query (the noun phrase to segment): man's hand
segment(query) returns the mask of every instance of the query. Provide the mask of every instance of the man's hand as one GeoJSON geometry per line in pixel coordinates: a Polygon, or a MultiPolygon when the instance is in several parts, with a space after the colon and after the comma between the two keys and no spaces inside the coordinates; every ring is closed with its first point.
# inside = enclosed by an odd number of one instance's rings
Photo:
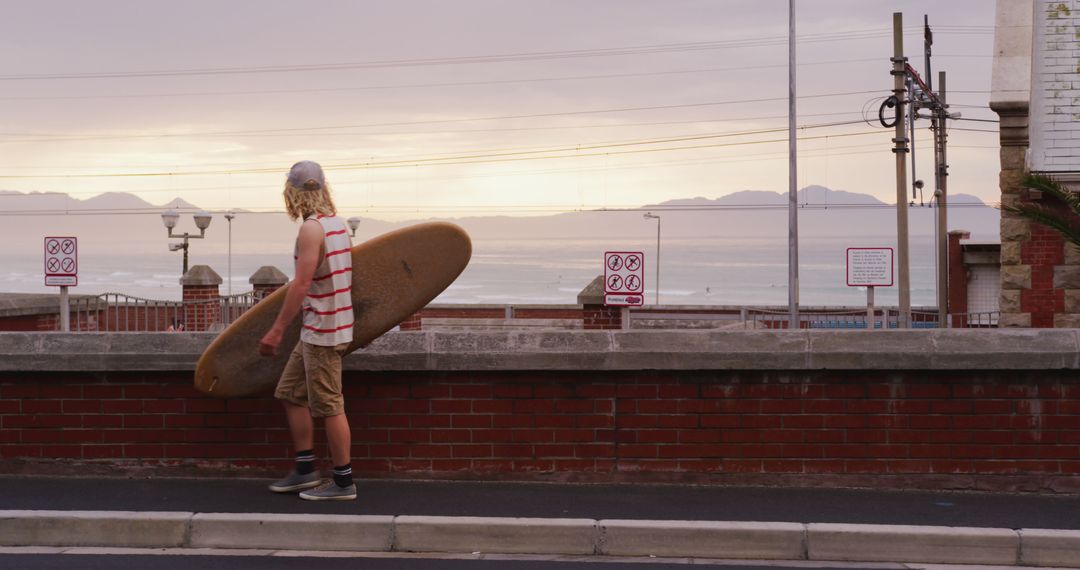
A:
{"type": "Polygon", "coordinates": [[[279,328],[275,326],[268,331],[260,341],[259,346],[259,353],[263,356],[271,357],[277,355],[278,348],[282,341],[283,331],[279,328]]]}

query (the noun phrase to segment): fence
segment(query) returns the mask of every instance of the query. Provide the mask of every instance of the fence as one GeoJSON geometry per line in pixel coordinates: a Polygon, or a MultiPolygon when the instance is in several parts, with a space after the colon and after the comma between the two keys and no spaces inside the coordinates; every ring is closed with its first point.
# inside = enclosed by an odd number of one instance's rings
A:
{"type": "Polygon", "coordinates": [[[145,332],[218,330],[231,323],[265,296],[257,290],[244,293],[204,300],[172,301],[147,299],[119,293],[105,293],[98,296],[71,300],[71,331],[145,332]]]}
{"type": "MultiPolygon", "coordinates": [[[[259,290],[204,300],[172,301],[147,299],[119,293],[109,293],[72,300],[71,331],[146,332],[220,330],[238,318],[264,296],[259,290]]],[[[787,309],[780,307],[688,307],[671,306],[634,309],[629,310],[630,329],[790,329],[787,309]]],[[[424,309],[424,320],[437,328],[456,330],[477,328],[475,320],[483,320],[486,328],[493,327],[488,321],[500,320],[498,328],[533,328],[545,324],[550,328],[581,328],[563,323],[569,319],[579,321],[580,308],[572,311],[566,306],[496,307],[461,305],[424,309]]],[[[816,307],[800,310],[799,329],[867,329],[868,325],[866,309],[851,307],[816,307]]],[[[947,315],[948,328],[997,328],[998,311],[947,315]]],[[[914,310],[912,314],[912,329],[939,328],[939,319],[935,310],[914,310]]],[[[875,309],[874,328],[899,328],[899,310],[892,308],[875,309]]]]}
{"type": "MultiPolygon", "coordinates": [[[[666,313],[660,309],[630,310],[631,328],[734,328],[757,329],[791,329],[788,309],[778,307],[743,307],[720,309],[715,311],[701,310],[694,311],[674,310],[666,313]]],[[[834,308],[821,307],[801,310],[799,314],[799,329],[868,329],[868,316],[865,308],[834,308]]],[[[948,315],[948,328],[997,328],[999,311],[948,315]]],[[[899,327],[900,314],[898,309],[880,308],[874,311],[873,328],[880,329],[884,327],[895,329],[899,327]]],[[[913,310],[911,328],[918,329],[939,328],[938,312],[930,310],[913,310]]]]}

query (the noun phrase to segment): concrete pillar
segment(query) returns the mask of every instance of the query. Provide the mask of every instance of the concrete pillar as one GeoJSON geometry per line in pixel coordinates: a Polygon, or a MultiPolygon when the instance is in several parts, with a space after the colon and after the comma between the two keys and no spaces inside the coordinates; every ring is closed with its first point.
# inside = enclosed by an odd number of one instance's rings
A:
{"type": "Polygon", "coordinates": [[[249,283],[252,284],[256,300],[259,300],[269,295],[286,284],[288,281],[288,276],[275,267],[267,265],[259,268],[249,279],[249,283]]]}
{"type": "Polygon", "coordinates": [[[221,311],[219,287],[224,280],[207,265],[195,265],[179,280],[182,286],[182,297],[184,304],[184,331],[204,331],[221,322],[221,311]]]}
{"type": "Polygon", "coordinates": [[[970,232],[963,230],[953,230],[948,232],[947,257],[948,276],[947,281],[947,307],[942,318],[942,327],[948,326],[949,319],[948,315],[952,315],[952,328],[962,328],[966,326],[965,316],[968,311],[968,299],[967,295],[968,283],[968,274],[967,269],[963,262],[963,253],[960,241],[970,238],[970,232]]]}
{"type": "MultiPolygon", "coordinates": [[[[999,115],[1000,167],[999,183],[1002,205],[1015,205],[1027,199],[1027,191],[1021,184],[1027,165],[1027,156],[1029,141],[1029,102],[1025,100],[1010,101],[991,101],[991,108],[999,115]]],[[[1031,224],[1027,220],[1003,211],[1001,215],[1002,279],[1001,315],[998,325],[1002,327],[1032,327],[1032,314],[1020,303],[1016,302],[1026,289],[1031,288],[1031,266],[1024,263],[1020,253],[1024,244],[1031,239],[1031,224]]]]}

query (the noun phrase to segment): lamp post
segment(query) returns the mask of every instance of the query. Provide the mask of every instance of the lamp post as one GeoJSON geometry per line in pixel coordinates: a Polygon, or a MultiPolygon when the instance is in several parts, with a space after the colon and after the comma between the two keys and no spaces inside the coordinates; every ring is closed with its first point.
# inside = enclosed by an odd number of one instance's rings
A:
{"type": "Polygon", "coordinates": [[[656,283],[655,305],[659,305],[660,277],[660,246],[661,224],[661,217],[658,215],[654,215],[650,212],[646,212],[643,217],[646,219],[655,219],[657,222],[657,236],[656,283]]]}
{"type": "Polygon", "coordinates": [[[228,247],[227,280],[228,278],[227,287],[227,295],[231,297],[232,293],[231,288],[231,223],[235,216],[234,211],[229,210],[224,216],[228,223],[228,247]]]}
{"type": "Polygon", "coordinates": [[[161,214],[163,222],[168,231],[168,238],[183,238],[183,243],[169,243],[169,250],[174,251],[183,250],[183,273],[186,274],[188,270],[188,251],[190,239],[203,239],[205,236],[205,231],[209,226],[212,219],[211,215],[205,211],[200,211],[193,215],[197,227],[200,231],[199,235],[193,235],[187,232],[174,235],[173,231],[180,217],[178,213],[173,209],[169,209],[161,214]]]}

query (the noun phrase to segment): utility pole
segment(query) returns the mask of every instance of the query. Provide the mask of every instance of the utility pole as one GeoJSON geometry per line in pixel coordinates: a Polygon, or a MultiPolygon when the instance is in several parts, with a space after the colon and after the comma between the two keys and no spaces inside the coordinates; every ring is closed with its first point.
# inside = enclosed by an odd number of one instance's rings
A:
{"type": "Polygon", "coordinates": [[[938,270],[937,297],[939,328],[947,326],[949,310],[948,303],[947,197],[947,164],[946,145],[947,141],[946,122],[949,116],[946,101],[946,74],[943,70],[939,74],[937,99],[933,115],[933,127],[935,138],[935,195],[937,203],[936,217],[937,229],[937,260],[938,270]]]}
{"type": "Polygon", "coordinates": [[[789,329],[799,330],[800,326],[799,319],[799,270],[798,252],[797,175],[796,99],[796,45],[795,22],[795,0],[789,0],[789,115],[788,119],[789,149],[789,200],[788,209],[789,261],[788,265],[789,329]]]}
{"type": "Polygon", "coordinates": [[[894,96],[896,100],[896,115],[894,145],[893,151],[896,156],[897,244],[899,272],[899,309],[898,328],[909,328],[911,321],[909,241],[908,240],[908,214],[906,160],[908,151],[907,124],[905,117],[907,71],[906,69],[907,59],[904,55],[903,44],[903,14],[898,12],[893,14],[893,28],[894,50],[892,74],[894,78],[894,96]]]}

